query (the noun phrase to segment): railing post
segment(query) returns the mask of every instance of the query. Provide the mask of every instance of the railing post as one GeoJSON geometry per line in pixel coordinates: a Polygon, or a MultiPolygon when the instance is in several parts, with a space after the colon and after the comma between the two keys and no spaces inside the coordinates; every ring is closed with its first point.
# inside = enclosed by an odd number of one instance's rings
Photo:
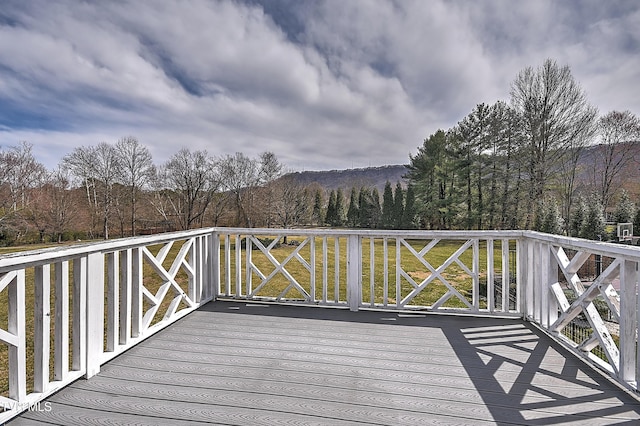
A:
{"type": "Polygon", "coordinates": [[[347,252],[347,301],[351,311],[358,311],[362,298],[362,288],[361,290],[362,269],[361,237],[357,235],[349,235],[347,243],[348,243],[347,252]]]}
{"type": "Polygon", "coordinates": [[[86,358],[86,378],[89,378],[99,373],[102,359],[104,335],[104,255],[101,253],[93,253],[87,256],[86,281],[86,349],[87,353],[86,358]]]}
{"type": "Polygon", "coordinates": [[[638,317],[640,310],[638,295],[638,272],[637,270],[638,262],[624,260],[620,268],[620,314],[619,321],[620,331],[619,335],[620,359],[619,365],[620,365],[619,377],[623,382],[636,384],[636,370],[640,368],[638,364],[636,352],[638,344],[636,337],[638,321],[638,317]]]}

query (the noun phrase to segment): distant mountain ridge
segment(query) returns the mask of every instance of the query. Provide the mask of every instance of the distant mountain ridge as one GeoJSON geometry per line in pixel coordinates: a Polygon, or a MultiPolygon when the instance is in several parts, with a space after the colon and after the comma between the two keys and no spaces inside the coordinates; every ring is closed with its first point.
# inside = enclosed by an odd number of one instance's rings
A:
{"type": "MultiPolygon", "coordinates": [[[[388,165],[386,166],[324,171],[314,171],[294,172],[287,175],[293,176],[296,182],[305,186],[316,183],[321,187],[329,191],[340,188],[347,193],[351,188],[370,187],[376,187],[381,195],[388,180],[394,189],[398,181],[405,188],[409,181],[403,177],[409,172],[405,165],[388,165]]],[[[621,147],[621,152],[631,159],[617,175],[615,180],[617,185],[627,190],[633,201],[640,202],[640,141],[626,143],[629,147],[621,147]]],[[[577,165],[577,178],[575,188],[584,194],[588,193],[588,188],[593,179],[594,171],[594,163],[597,157],[603,158],[606,154],[606,146],[600,145],[594,145],[585,148],[577,165]]],[[[615,159],[620,159],[619,153],[615,159]]]]}
{"type": "Polygon", "coordinates": [[[315,183],[328,190],[336,190],[340,188],[344,190],[348,190],[352,188],[369,187],[376,187],[381,194],[387,181],[389,181],[394,188],[399,181],[403,187],[406,187],[407,181],[404,176],[408,171],[405,165],[389,165],[385,166],[351,169],[323,171],[314,171],[294,172],[289,174],[298,183],[305,186],[310,185],[315,183]]]}

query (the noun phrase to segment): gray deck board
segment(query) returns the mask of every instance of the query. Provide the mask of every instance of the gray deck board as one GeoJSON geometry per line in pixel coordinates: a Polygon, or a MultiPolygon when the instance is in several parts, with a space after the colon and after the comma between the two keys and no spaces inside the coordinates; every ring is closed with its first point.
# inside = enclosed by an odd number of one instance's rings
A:
{"type": "Polygon", "coordinates": [[[427,424],[460,425],[557,424],[636,424],[640,423],[640,401],[530,325],[519,320],[435,315],[404,316],[395,313],[249,304],[223,301],[209,304],[102,366],[100,374],[88,380],[81,379],[47,399],[52,410],[27,412],[12,421],[10,425],[56,424],[65,425],[186,424],[265,425],[282,424],[329,425],[351,424],[374,425],[427,424]]]}

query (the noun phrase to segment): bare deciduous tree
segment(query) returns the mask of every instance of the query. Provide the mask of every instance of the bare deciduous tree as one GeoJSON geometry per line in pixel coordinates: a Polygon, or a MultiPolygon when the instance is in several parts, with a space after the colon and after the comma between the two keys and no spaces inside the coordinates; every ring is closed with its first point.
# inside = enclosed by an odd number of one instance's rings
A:
{"type": "Polygon", "coordinates": [[[8,219],[15,219],[12,226],[18,240],[24,233],[24,227],[19,223],[23,222],[19,216],[21,212],[28,208],[31,202],[31,196],[32,190],[39,187],[45,182],[47,174],[46,168],[36,160],[32,152],[32,145],[24,141],[19,144],[0,154],[0,225],[6,228],[8,219]]]}
{"type": "Polygon", "coordinates": [[[109,238],[109,223],[115,196],[113,189],[118,177],[120,167],[115,147],[105,142],[101,142],[96,147],[78,147],[63,159],[64,166],[69,168],[72,174],[81,180],[85,187],[89,205],[93,210],[92,219],[99,215],[104,240],[109,238]]]}
{"type": "Polygon", "coordinates": [[[131,236],[136,235],[136,219],[138,196],[139,192],[147,185],[153,174],[154,168],[153,162],[151,154],[147,148],[139,143],[136,138],[130,136],[122,138],[117,142],[115,147],[119,162],[120,168],[120,179],[125,187],[129,194],[131,236]]]}
{"type": "Polygon", "coordinates": [[[253,218],[253,202],[254,192],[260,182],[260,175],[258,166],[256,161],[239,152],[234,155],[229,155],[218,160],[218,164],[225,190],[229,191],[233,196],[237,213],[236,223],[250,227],[253,227],[254,223],[253,218]]]}
{"type": "Polygon", "coordinates": [[[599,147],[595,151],[592,173],[592,183],[602,205],[605,210],[610,205],[616,189],[621,186],[619,180],[623,171],[630,165],[639,161],[634,155],[636,150],[633,142],[640,142],[640,118],[628,111],[621,112],[617,111],[611,111],[598,120],[599,147]]]}
{"type": "Polygon", "coordinates": [[[202,225],[205,213],[214,193],[218,190],[220,182],[213,160],[206,151],[198,151],[192,152],[187,149],[181,149],[178,153],[171,157],[164,167],[164,176],[166,180],[167,188],[173,191],[173,193],[167,192],[172,208],[181,229],[188,229],[197,224],[202,225]]]}
{"type": "MultiPolygon", "coordinates": [[[[511,103],[515,110],[522,116],[527,144],[527,157],[529,161],[529,200],[540,200],[550,182],[550,177],[564,159],[572,142],[582,136],[586,129],[594,124],[597,110],[588,103],[585,93],[574,79],[568,66],[559,66],[555,61],[548,59],[537,69],[529,67],[521,71],[511,85],[511,103]]],[[[529,219],[527,226],[532,223],[529,219]]],[[[531,207],[527,211],[534,211],[531,207]]]]}

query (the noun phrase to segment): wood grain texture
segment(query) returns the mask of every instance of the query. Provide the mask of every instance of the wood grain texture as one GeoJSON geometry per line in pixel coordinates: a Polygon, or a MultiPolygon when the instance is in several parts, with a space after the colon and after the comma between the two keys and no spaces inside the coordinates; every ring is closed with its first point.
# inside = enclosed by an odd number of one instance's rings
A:
{"type": "Polygon", "coordinates": [[[104,365],[97,376],[77,381],[46,400],[52,405],[50,412],[27,412],[12,421],[12,425],[52,424],[69,425],[190,424],[265,425],[294,424],[323,425],[332,424],[393,425],[439,424],[446,425],[571,424],[590,425],[640,423],[640,401],[526,323],[520,320],[436,315],[401,315],[391,312],[361,311],[228,302],[210,303],[104,365]]]}

